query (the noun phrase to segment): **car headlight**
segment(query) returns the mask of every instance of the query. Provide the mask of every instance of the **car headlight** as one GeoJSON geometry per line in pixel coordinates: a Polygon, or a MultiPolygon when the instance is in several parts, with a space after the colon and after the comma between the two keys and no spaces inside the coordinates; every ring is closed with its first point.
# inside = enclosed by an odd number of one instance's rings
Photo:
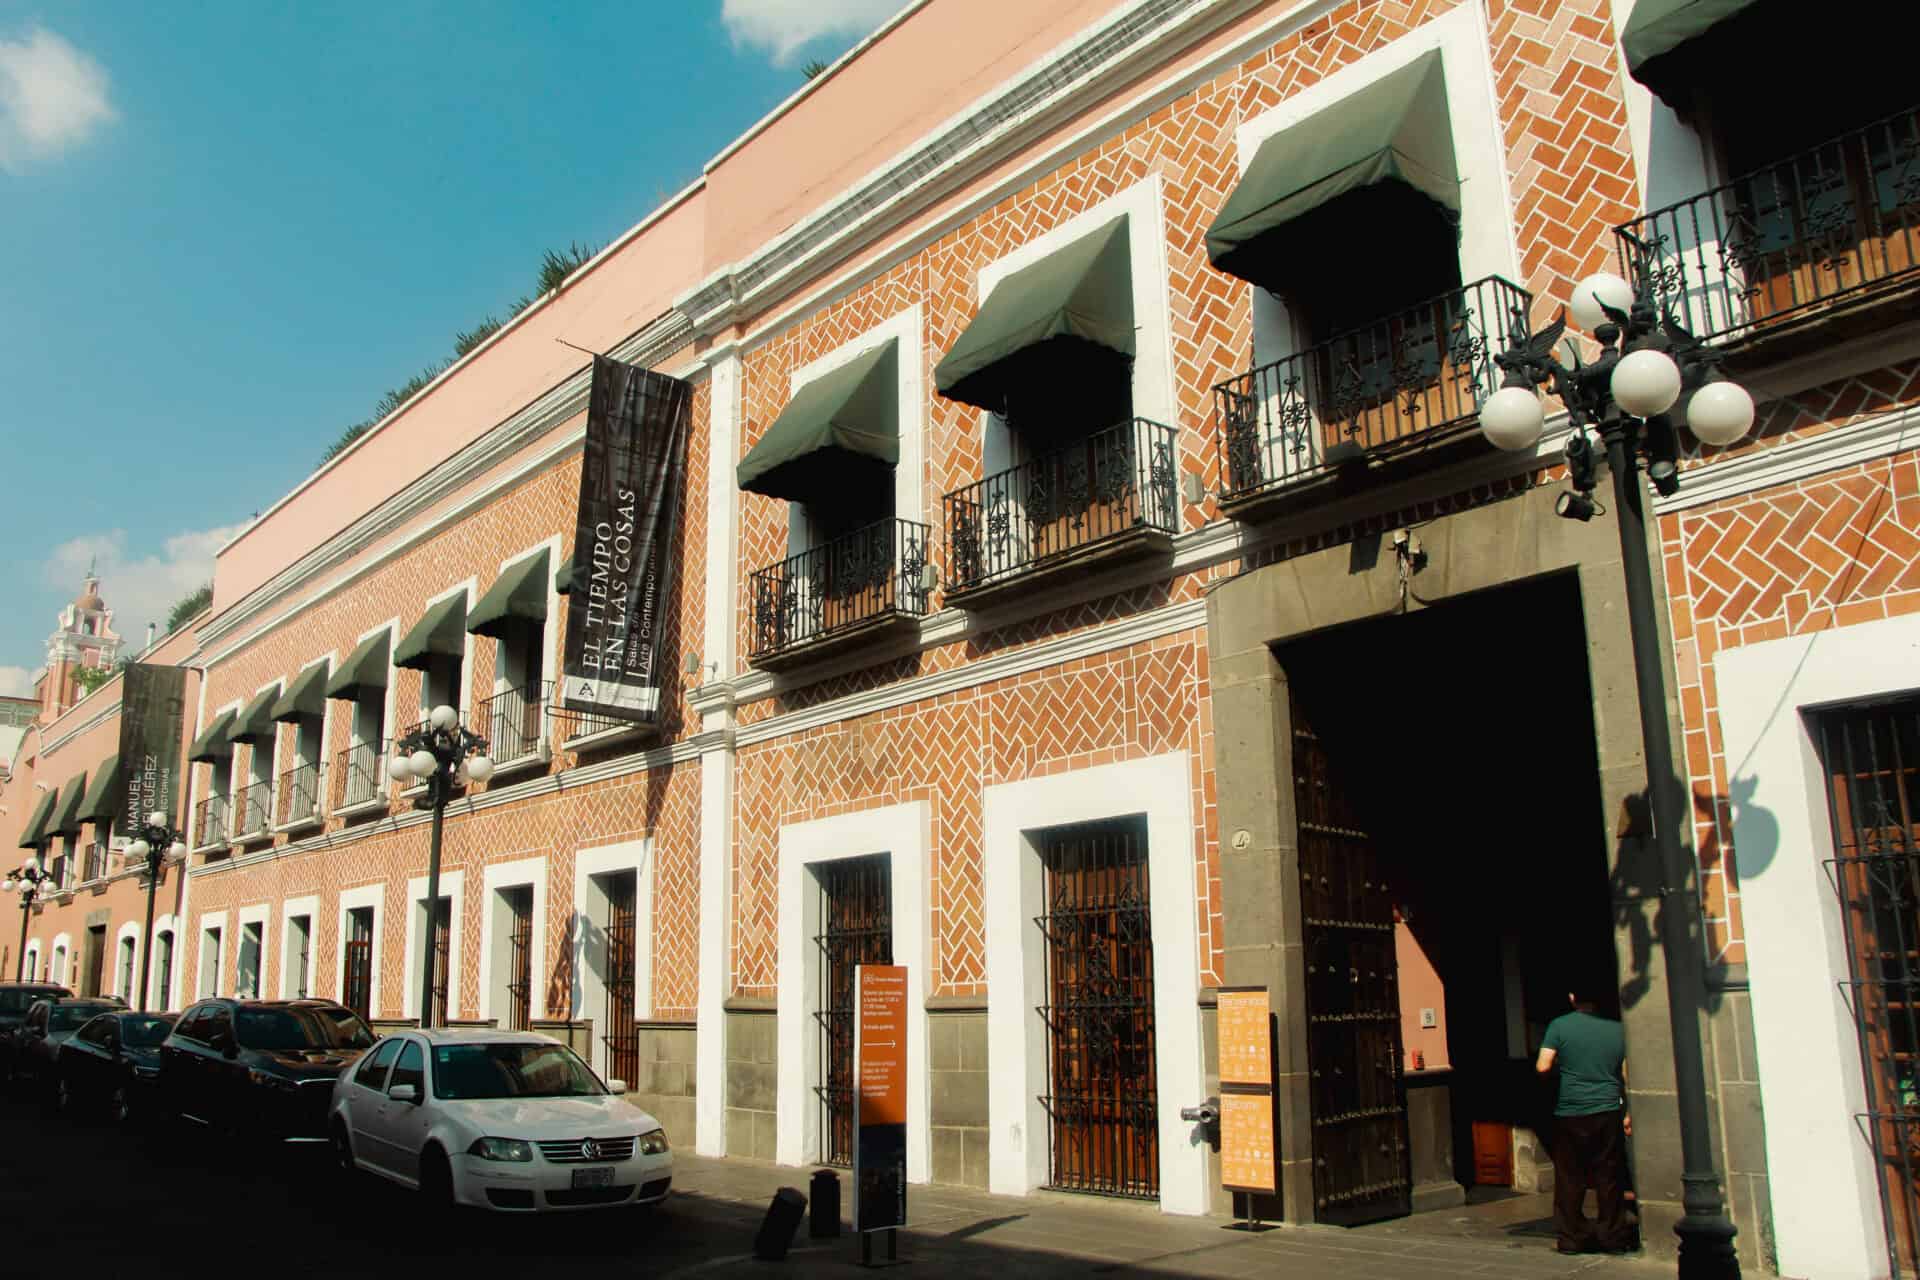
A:
{"type": "Polygon", "coordinates": [[[531,1144],[523,1140],[493,1137],[482,1137],[475,1140],[467,1150],[467,1154],[494,1161],[527,1162],[532,1160],[533,1154],[531,1144]]]}
{"type": "Polygon", "coordinates": [[[637,1150],[639,1154],[648,1156],[666,1154],[670,1148],[664,1129],[657,1128],[640,1136],[637,1143],[637,1150]]]}

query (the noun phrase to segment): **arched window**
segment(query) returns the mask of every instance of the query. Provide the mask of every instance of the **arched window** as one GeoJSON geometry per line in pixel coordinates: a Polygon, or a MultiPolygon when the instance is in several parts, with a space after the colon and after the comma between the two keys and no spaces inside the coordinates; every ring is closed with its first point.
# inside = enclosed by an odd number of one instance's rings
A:
{"type": "Polygon", "coordinates": [[[172,930],[163,930],[156,934],[151,977],[151,1004],[164,1010],[170,1003],[172,962],[173,958],[174,936],[172,930]]]}
{"type": "Polygon", "coordinates": [[[55,983],[63,983],[66,975],[66,966],[67,952],[65,946],[56,946],[53,952],[52,962],[50,972],[50,980],[55,983]]]}
{"type": "Polygon", "coordinates": [[[133,1002],[135,977],[136,949],[135,939],[131,935],[122,937],[119,948],[118,969],[119,980],[116,991],[123,998],[133,1002]]]}

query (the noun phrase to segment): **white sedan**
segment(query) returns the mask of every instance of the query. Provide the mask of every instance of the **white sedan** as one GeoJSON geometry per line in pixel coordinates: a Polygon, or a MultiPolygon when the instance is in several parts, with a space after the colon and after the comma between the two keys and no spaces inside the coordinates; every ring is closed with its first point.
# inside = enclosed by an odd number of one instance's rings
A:
{"type": "Polygon", "coordinates": [[[624,1100],[622,1080],[605,1085],[571,1049],[541,1034],[484,1030],[431,1029],[398,1033],[382,1039],[335,1084],[329,1115],[331,1138],[343,1169],[366,1169],[424,1194],[432,1203],[525,1212],[657,1203],[668,1194],[673,1163],[666,1135],[654,1117],[624,1100]]]}

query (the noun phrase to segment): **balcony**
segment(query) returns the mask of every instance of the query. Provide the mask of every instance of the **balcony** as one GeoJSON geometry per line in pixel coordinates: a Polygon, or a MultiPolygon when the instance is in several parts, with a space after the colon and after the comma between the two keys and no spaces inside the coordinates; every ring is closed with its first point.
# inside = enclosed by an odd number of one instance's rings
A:
{"type": "Polygon", "coordinates": [[[1059,577],[1170,552],[1179,517],[1174,428],[1136,417],[946,495],[944,502],[950,558],[947,603],[976,610],[1059,577]]]}
{"type": "Polygon", "coordinates": [[[194,814],[195,851],[223,849],[229,844],[228,833],[229,799],[224,796],[215,795],[203,798],[196,804],[194,814]]]}
{"type": "Polygon", "coordinates": [[[278,780],[278,830],[285,831],[317,825],[323,820],[321,804],[322,769],[318,763],[298,766],[281,774],[278,780]]]}
{"type": "Polygon", "coordinates": [[[504,690],[483,701],[475,709],[473,731],[487,738],[497,773],[543,765],[550,759],[545,734],[545,709],[551,693],[550,682],[539,682],[525,687],[504,690]]]}
{"type": "Polygon", "coordinates": [[[915,626],[927,610],[930,589],[925,577],[929,536],[928,525],[892,518],[847,533],[821,546],[756,571],[751,576],[753,611],[750,663],[765,670],[779,670],[818,660],[915,626]]]}
{"type": "Polygon", "coordinates": [[[1219,384],[1214,388],[1217,441],[1224,464],[1221,509],[1237,519],[1257,520],[1373,482],[1413,457],[1428,466],[1446,457],[1484,447],[1477,433],[1478,409],[1501,383],[1493,358],[1516,329],[1524,332],[1531,297],[1526,291],[1495,275],[1478,281],[1219,384]]]}
{"type": "Polygon", "coordinates": [[[556,703],[552,708],[552,716],[556,723],[567,726],[562,745],[567,750],[577,752],[598,751],[618,745],[636,743],[657,737],[662,731],[659,725],[603,714],[562,707],[556,703]]]}
{"type": "Polygon", "coordinates": [[[1785,358],[1840,340],[1884,331],[1888,324],[1920,317],[1920,109],[1911,108],[1616,228],[1621,263],[1630,281],[1650,284],[1658,309],[1688,333],[1722,348],[1737,371],[1744,357],[1785,358]]]}
{"type": "Polygon", "coordinates": [[[385,813],[388,807],[387,783],[382,766],[385,744],[355,741],[337,755],[333,772],[334,799],[333,810],[337,817],[350,818],[378,812],[385,813]]]}
{"type": "Polygon", "coordinates": [[[261,839],[268,835],[268,825],[273,796],[273,784],[265,781],[256,781],[234,793],[232,804],[233,828],[231,839],[235,844],[261,839]]]}

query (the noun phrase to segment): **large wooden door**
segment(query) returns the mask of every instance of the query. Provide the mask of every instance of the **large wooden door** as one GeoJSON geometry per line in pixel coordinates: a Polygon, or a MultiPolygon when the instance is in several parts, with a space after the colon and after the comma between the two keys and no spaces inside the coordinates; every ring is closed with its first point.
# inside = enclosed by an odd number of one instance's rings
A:
{"type": "Polygon", "coordinates": [[[1392,891],[1364,822],[1319,738],[1294,702],[1292,729],[1303,923],[1316,1222],[1350,1225],[1409,1214],[1411,1188],[1392,891]]]}
{"type": "Polygon", "coordinates": [[[818,1097],[820,1104],[820,1159],[827,1164],[851,1167],[857,1134],[854,1066],[856,993],[856,969],[861,965],[892,965],[891,862],[888,853],[828,861],[817,866],[819,932],[814,941],[819,950],[819,986],[815,1016],[818,1028],[818,1097]]]}

